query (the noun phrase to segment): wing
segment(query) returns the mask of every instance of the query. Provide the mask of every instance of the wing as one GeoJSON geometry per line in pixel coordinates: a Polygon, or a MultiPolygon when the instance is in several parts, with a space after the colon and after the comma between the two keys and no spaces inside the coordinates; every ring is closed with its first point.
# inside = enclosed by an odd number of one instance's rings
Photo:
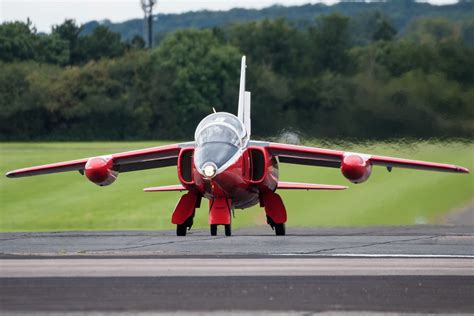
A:
{"type": "Polygon", "coordinates": [[[344,190],[348,188],[347,186],[336,185],[316,184],[305,183],[285,182],[279,181],[278,184],[277,189],[280,190],[284,189],[295,190],[344,190]]]}
{"type": "MultiPolygon", "coordinates": [[[[189,147],[193,147],[195,143],[184,143],[161,146],[138,150],[119,153],[105,156],[112,159],[113,163],[112,170],[120,172],[125,172],[177,165],[178,156],[182,148],[189,147]]],[[[50,164],[20,169],[8,172],[6,176],[10,178],[15,178],[71,171],[78,171],[83,173],[85,165],[89,159],[94,157],[87,158],[50,164]]]]}
{"type": "MultiPolygon", "coordinates": [[[[280,162],[304,165],[308,165],[337,168],[340,168],[341,162],[345,155],[354,154],[347,152],[313,147],[309,147],[276,143],[261,143],[272,155],[277,156],[280,162]]],[[[459,173],[469,173],[469,169],[454,165],[429,162],[381,156],[362,154],[357,154],[368,159],[372,165],[380,166],[384,166],[390,169],[394,167],[407,168],[424,170],[459,173]]]]}

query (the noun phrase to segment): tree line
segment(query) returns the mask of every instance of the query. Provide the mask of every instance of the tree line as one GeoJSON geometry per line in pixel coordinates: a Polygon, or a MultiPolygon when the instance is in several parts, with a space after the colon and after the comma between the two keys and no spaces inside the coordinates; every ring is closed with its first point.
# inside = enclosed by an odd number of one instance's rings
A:
{"type": "Polygon", "coordinates": [[[474,137],[474,49],[465,39],[466,25],[439,18],[425,17],[414,20],[403,34],[398,34],[390,18],[379,12],[372,12],[361,22],[339,14],[323,15],[304,25],[284,19],[231,24],[210,29],[185,29],[167,34],[154,49],[146,50],[140,37],[124,42],[118,34],[103,26],[84,36],[80,27],[70,20],[52,28],[51,34],[38,34],[31,23],[13,22],[0,24],[0,140],[120,140],[143,139],[190,139],[198,122],[214,109],[236,113],[240,63],[240,58],[244,53],[248,57],[247,88],[252,91],[252,131],[255,136],[268,137],[290,130],[311,137],[364,138],[429,137],[474,137]]]}
{"type": "MultiPolygon", "coordinates": [[[[400,32],[404,32],[412,19],[421,16],[433,16],[442,17],[452,21],[462,21],[472,19],[474,4],[473,0],[461,0],[448,5],[433,5],[429,3],[412,0],[380,0],[376,1],[356,0],[342,0],[330,6],[322,3],[307,4],[296,6],[289,6],[275,5],[257,10],[251,9],[236,8],[226,11],[212,11],[206,10],[176,14],[163,14],[159,13],[155,16],[153,24],[156,35],[155,43],[159,42],[164,34],[186,28],[204,28],[221,27],[229,23],[229,21],[242,23],[267,19],[274,19],[282,17],[301,25],[311,21],[319,15],[339,13],[351,18],[351,24],[363,23],[375,10],[389,17],[394,27],[400,32]]],[[[89,34],[98,26],[107,26],[111,30],[120,34],[124,40],[131,40],[134,36],[143,34],[143,20],[139,18],[121,22],[114,23],[107,20],[87,22],[83,27],[82,34],[89,34]]]]}

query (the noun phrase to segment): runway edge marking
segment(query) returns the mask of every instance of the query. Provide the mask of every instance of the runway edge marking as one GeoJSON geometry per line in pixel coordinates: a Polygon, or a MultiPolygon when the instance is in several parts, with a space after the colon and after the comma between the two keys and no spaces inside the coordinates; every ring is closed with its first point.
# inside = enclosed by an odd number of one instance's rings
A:
{"type": "Polygon", "coordinates": [[[274,254],[269,254],[272,256],[293,256],[298,257],[302,256],[313,257],[322,257],[320,258],[329,257],[342,257],[365,258],[443,258],[450,259],[448,258],[459,259],[474,259],[474,255],[461,255],[439,254],[435,255],[427,254],[341,254],[314,254],[308,253],[310,254],[302,253],[276,253],[274,254]]]}

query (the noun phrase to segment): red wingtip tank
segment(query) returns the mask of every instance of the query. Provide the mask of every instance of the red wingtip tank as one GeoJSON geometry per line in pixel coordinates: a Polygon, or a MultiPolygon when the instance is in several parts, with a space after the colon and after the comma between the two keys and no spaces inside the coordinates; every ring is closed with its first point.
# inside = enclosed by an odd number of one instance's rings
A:
{"type": "Polygon", "coordinates": [[[84,172],[87,178],[92,182],[100,186],[106,186],[112,184],[116,179],[119,173],[113,170],[112,171],[113,165],[113,161],[111,158],[103,157],[93,157],[95,158],[90,158],[87,162],[85,166],[84,172]]]}

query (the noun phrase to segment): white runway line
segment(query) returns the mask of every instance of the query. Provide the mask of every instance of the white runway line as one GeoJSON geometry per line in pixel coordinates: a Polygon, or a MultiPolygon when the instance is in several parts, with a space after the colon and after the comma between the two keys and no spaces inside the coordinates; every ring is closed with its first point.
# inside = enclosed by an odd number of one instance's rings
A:
{"type": "Polygon", "coordinates": [[[333,257],[364,258],[433,258],[437,259],[441,258],[450,259],[474,259],[474,255],[463,255],[441,254],[351,254],[346,254],[342,253],[338,254],[331,254],[323,253],[325,254],[297,253],[285,253],[281,254],[271,254],[277,256],[294,256],[317,257],[333,257]]]}
{"type": "Polygon", "coordinates": [[[420,258],[409,260],[405,258],[279,258],[247,259],[206,259],[165,258],[161,259],[10,259],[0,260],[0,278],[17,277],[139,277],[194,276],[322,276],[326,275],[341,276],[431,275],[435,276],[444,275],[453,275],[474,276],[474,260],[454,258],[420,258]]]}

